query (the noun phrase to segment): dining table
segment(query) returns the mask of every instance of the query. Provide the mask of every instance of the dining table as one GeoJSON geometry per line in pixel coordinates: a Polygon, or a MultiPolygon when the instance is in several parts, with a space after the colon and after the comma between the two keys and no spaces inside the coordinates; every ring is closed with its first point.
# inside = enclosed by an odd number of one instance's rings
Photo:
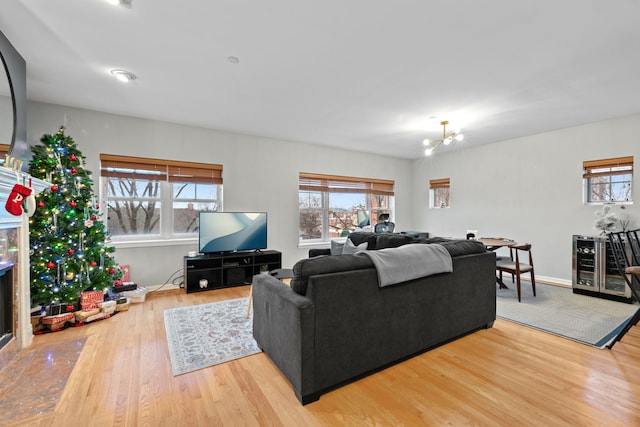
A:
{"type": "MultiPolygon", "coordinates": [[[[487,237],[476,239],[484,244],[486,249],[490,251],[495,251],[503,247],[508,247],[516,245],[515,241],[511,239],[500,237],[487,237]]],[[[501,289],[509,289],[504,283],[499,276],[496,276],[496,281],[501,289]]]]}

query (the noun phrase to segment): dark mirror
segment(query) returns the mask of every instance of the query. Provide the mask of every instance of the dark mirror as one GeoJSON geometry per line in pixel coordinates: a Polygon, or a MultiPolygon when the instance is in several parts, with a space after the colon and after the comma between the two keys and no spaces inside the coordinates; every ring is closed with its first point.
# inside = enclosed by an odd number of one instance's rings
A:
{"type": "Polygon", "coordinates": [[[0,32],[0,57],[2,66],[0,70],[0,144],[9,145],[9,154],[20,163],[25,171],[30,155],[26,138],[26,64],[24,60],[2,32],[0,32]]]}
{"type": "Polygon", "coordinates": [[[2,63],[2,67],[0,70],[0,144],[3,144],[11,146],[13,142],[14,126],[14,113],[13,98],[6,67],[3,59],[2,63]]]}

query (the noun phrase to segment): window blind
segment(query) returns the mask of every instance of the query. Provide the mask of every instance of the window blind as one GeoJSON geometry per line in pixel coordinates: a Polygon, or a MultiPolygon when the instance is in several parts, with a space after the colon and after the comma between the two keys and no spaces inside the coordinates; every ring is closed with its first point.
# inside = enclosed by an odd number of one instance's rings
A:
{"type": "Polygon", "coordinates": [[[187,182],[217,184],[223,184],[223,178],[222,177],[223,169],[222,165],[170,160],[155,159],[105,154],[100,154],[101,168],[101,176],[108,177],[137,179],[171,181],[172,182],[187,182]]]}
{"type": "Polygon", "coordinates": [[[449,188],[450,186],[450,178],[443,178],[441,179],[434,179],[429,181],[430,187],[430,189],[441,188],[449,188]]]}
{"type": "Polygon", "coordinates": [[[583,178],[590,178],[602,176],[622,175],[633,173],[633,156],[629,156],[623,157],[599,160],[583,161],[583,167],[584,171],[583,178]]]}
{"type": "Polygon", "coordinates": [[[299,190],[310,191],[340,193],[359,193],[394,196],[394,186],[395,182],[392,180],[387,180],[329,175],[306,173],[299,173],[299,190]]]}

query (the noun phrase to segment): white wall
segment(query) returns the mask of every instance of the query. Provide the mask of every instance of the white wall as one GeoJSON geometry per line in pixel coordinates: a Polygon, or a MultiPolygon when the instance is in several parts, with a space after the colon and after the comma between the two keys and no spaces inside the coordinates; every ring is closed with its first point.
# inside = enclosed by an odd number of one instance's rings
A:
{"type": "MultiPolygon", "coordinates": [[[[464,148],[448,153],[434,153],[431,157],[414,160],[412,167],[414,190],[414,226],[440,236],[464,236],[467,229],[477,229],[480,235],[486,237],[508,237],[520,242],[532,243],[536,272],[539,277],[571,283],[571,240],[573,234],[599,235],[594,226],[594,212],[601,206],[590,206],[583,203],[582,161],[634,155],[636,166],[633,187],[633,197],[637,202],[621,211],[618,206],[614,208],[616,213],[629,215],[632,221],[630,227],[640,227],[640,172],[640,114],[472,148],[464,148]],[[451,179],[450,209],[428,209],[428,180],[447,177],[451,179]]],[[[468,139],[473,139],[472,133],[466,132],[468,139]]]]}
{"type": "MultiPolygon", "coordinates": [[[[98,191],[100,153],[215,163],[224,165],[224,209],[228,211],[268,211],[268,247],[283,252],[283,267],[291,267],[298,260],[307,256],[308,248],[298,248],[298,172],[310,172],[395,180],[395,221],[399,230],[413,229],[411,216],[413,192],[410,169],[411,161],[357,152],[225,132],[115,115],[49,104],[30,102],[28,106],[28,142],[36,145],[44,133],[53,134],[64,124],[68,136],[72,137],[87,160],[86,168],[93,172],[94,192],[98,191]]],[[[171,274],[182,267],[183,257],[188,251],[197,250],[197,243],[148,247],[117,247],[115,257],[120,264],[130,264],[133,281],[143,286],[162,285],[171,274]]]]}

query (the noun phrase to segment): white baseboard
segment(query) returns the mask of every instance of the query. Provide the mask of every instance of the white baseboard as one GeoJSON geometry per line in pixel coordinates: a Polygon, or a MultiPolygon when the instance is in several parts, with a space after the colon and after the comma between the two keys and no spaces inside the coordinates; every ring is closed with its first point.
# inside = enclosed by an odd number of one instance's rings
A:
{"type": "Polygon", "coordinates": [[[161,291],[177,290],[182,288],[178,285],[170,284],[166,284],[164,285],[151,285],[143,286],[150,292],[152,292],[160,290],[161,291]]]}
{"type": "MultiPolygon", "coordinates": [[[[535,275],[536,282],[548,284],[565,287],[572,288],[572,280],[563,279],[547,276],[541,276],[535,275]]],[[[530,281],[528,275],[523,275],[521,279],[525,281],[530,281]]]]}

